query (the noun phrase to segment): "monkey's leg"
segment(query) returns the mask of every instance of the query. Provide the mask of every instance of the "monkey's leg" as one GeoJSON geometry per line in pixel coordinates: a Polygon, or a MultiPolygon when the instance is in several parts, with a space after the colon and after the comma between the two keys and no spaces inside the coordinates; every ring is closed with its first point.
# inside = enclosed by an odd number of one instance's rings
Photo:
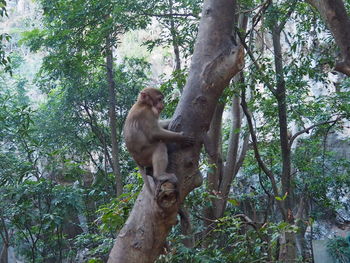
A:
{"type": "Polygon", "coordinates": [[[152,159],[153,175],[156,180],[161,181],[168,180],[173,183],[174,182],[176,183],[177,179],[175,175],[173,174],[166,173],[166,169],[168,164],[168,159],[167,148],[165,144],[161,142],[155,147],[154,153],[153,151],[152,159]]]}
{"type": "Polygon", "coordinates": [[[159,143],[154,150],[152,158],[153,174],[156,184],[156,191],[155,195],[157,202],[160,207],[165,208],[172,206],[176,202],[178,194],[177,185],[177,178],[175,174],[166,173],[166,170],[168,163],[167,146],[163,143],[159,143]]]}
{"type": "Polygon", "coordinates": [[[177,178],[175,174],[165,173],[166,169],[168,165],[168,150],[165,144],[160,142],[155,148],[152,157],[153,176],[156,181],[157,181],[157,187],[159,186],[159,182],[161,183],[165,181],[167,181],[175,185],[173,186],[176,186],[177,182],[177,178]]]}
{"type": "Polygon", "coordinates": [[[168,160],[167,149],[165,144],[160,142],[161,143],[158,143],[154,150],[152,157],[153,176],[156,178],[160,177],[165,171],[168,164],[168,160]]]}

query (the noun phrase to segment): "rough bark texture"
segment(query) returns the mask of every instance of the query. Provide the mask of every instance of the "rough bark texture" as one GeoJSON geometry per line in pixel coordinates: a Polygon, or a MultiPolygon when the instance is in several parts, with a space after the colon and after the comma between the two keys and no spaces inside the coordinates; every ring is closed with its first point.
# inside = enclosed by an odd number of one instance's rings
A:
{"type": "MultiPolygon", "coordinates": [[[[291,183],[292,176],[291,175],[291,150],[289,146],[287,112],[286,87],[283,72],[282,53],[280,37],[284,21],[280,25],[276,25],[272,30],[276,79],[276,88],[275,96],[277,100],[278,106],[279,127],[280,133],[280,144],[282,159],[282,172],[281,176],[282,188],[282,196],[286,195],[284,202],[285,211],[282,211],[283,219],[290,224],[294,224],[294,218],[292,213],[294,205],[293,203],[292,196],[293,191],[291,183]]],[[[296,244],[295,233],[285,232],[281,234],[280,243],[279,260],[283,262],[295,262],[296,258],[296,244]]]]}
{"type": "Polygon", "coordinates": [[[193,147],[182,149],[175,145],[170,145],[170,166],[168,170],[175,173],[178,178],[178,194],[173,194],[174,190],[168,188],[165,182],[155,199],[149,195],[145,189],[141,192],[125,225],[119,234],[109,257],[108,263],[144,263],[153,262],[162,251],[167,236],[172,226],[177,223],[176,217],[180,205],[190,191],[201,185],[202,179],[198,170],[199,153],[201,148],[203,135],[207,132],[219,97],[231,79],[243,66],[243,51],[232,39],[233,23],[235,0],[207,0],[204,4],[198,35],[189,75],[184,91],[170,126],[170,130],[182,131],[186,134],[194,136],[198,140],[193,147]]]}
{"type": "Polygon", "coordinates": [[[111,133],[112,155],[112,165],[113,171],[115,175],[116,185],[116,193],[118,197],[123,191],[123,187],[122,180],[120,172],[119,157],[119,148],[117,138],[116,110],[116,95],[115,91],[116,87],[113,74],[113,54],[111,44],[108,36],[107,38],[106,53],[107,75],[109,87],[109,111],[110,127],[111,133]]]}
{"type": "Polygon", "coordinates": [[[336,43],[340,49],[342,57],[342,61],[337,62],[335,66],[335,70],[336,70],[350,76],[350,19],[346,11],[344,4],[342,0],[307,0],[308,4],[309,3],[317,9],[322,17],[325,21],[333,35],[336,43]]]}
{"type": "MultiPolygon", "coordinates": [[[[217,104],[217,101],[223,90],[229,83],[230,79],[238,72],[243,65],[243,50],[237,47],[236,43],[233,42],[232,29],[233,29],[234,7],[235,1],[231,0],[209,0],[204,3],[201,22],[195,48],[195,52],[193,56],[190,72],[183,95],[174,115],[174,119],[170,127],[175,130],[180,130],[197,138],[203,138],[209,128],[214,111],[217,104]],[[193,125],[195,120],[196,125],[193,125]]],[[[201,183],[201,179],[197,169],[201,140],[193,148],[182,150],[173,155],[181,183],[180,196],[181,201],[192,190],[201,183]]]]}

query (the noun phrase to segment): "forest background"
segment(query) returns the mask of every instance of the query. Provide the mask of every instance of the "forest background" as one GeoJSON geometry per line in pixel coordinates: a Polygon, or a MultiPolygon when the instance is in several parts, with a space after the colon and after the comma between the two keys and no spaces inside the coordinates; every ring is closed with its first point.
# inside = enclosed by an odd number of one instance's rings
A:
{"type": "MultiPolygon", "coordinates": [[[[206,6],[201,0],[136,1],[132,0],[36,0],[0,1],[2,47],[0,53],[2,68],[0,75],[0,234],[1,262],[51,262],[106,262],[119,232],[123,227],[142,188],[143,181],[123,142],[122,129],[127,113],[142,88],[149,86],[160,88],[165,95],[166,106],[162,118],[171,118],[190,83],[192,62],[200,21],[206,6]]],[[[180,222],[169,232],[167,253],[158,257],[157,262],[314,262],[313,240],[328,239],[324,249],[339,262],[350,262],[349,236],[350,222],[349,210],[350,162],[349,122],[350,106],[349,73],[340,61],[349,62],[349,49],[341,43],[350,39],[349,15],[350,1],[335,0],[332,7],[324,0],[322,8],[313,1],[225,1],[235,4],[232,14],[232,40],[245,54],[243,67],[222,90],[215,102],[215,109],[206,122],[207,128],[198,145],[197,181],[182,204],[180,222]],[[345,14],[337,28],[326,18],[328,14],[341,6],[345,14]]],[[[200,120],[192,119],[192,126],[201,126],[200,120]]],[[[211,33],[214,37],[224,33],[220,30],[211,33]]],[[[224,78],[226,68],[217,74],[224,78]]],[[[219,50],[204,50],[211,54],[219,50]]],[[[203,75],[195,75],[200,81],[203,75]]]]}

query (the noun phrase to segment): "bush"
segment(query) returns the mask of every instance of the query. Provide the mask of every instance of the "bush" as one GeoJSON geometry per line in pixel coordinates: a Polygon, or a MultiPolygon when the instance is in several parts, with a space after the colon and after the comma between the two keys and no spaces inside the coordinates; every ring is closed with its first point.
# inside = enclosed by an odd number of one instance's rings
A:
{"type": "Polygon", "coordinates": [[[336,237],[334,238],[329,240],[328,245],[327,243],[328,251],[331,255],[336,261],[338,263],[349,263],[350,261],[350,245],[349,241],[345,238],[341,237],[336,237]]]}

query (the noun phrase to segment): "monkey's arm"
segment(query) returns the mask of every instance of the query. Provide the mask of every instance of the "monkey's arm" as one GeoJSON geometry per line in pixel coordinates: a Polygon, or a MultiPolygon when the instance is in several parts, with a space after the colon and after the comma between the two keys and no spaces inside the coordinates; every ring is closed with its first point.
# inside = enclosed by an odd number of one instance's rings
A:
{"type": "Polygon", "coordinates": [[[165,119],[163,120],[159,120],[158,122],[160,127],[164,129],[168,129],[168,127],[171,121],[171,119],[165,119]]]}
{"type": "Polygon", "coordinates": [[[166,143],[174,142],[183,143],[187,145],[191,145],[194,144],[195,140],[192,137],[184,135],[183,132],[173,132],[160,128],[156,130],[155,130],[151,137],[155,140],[160,140],[166,143]]]}

